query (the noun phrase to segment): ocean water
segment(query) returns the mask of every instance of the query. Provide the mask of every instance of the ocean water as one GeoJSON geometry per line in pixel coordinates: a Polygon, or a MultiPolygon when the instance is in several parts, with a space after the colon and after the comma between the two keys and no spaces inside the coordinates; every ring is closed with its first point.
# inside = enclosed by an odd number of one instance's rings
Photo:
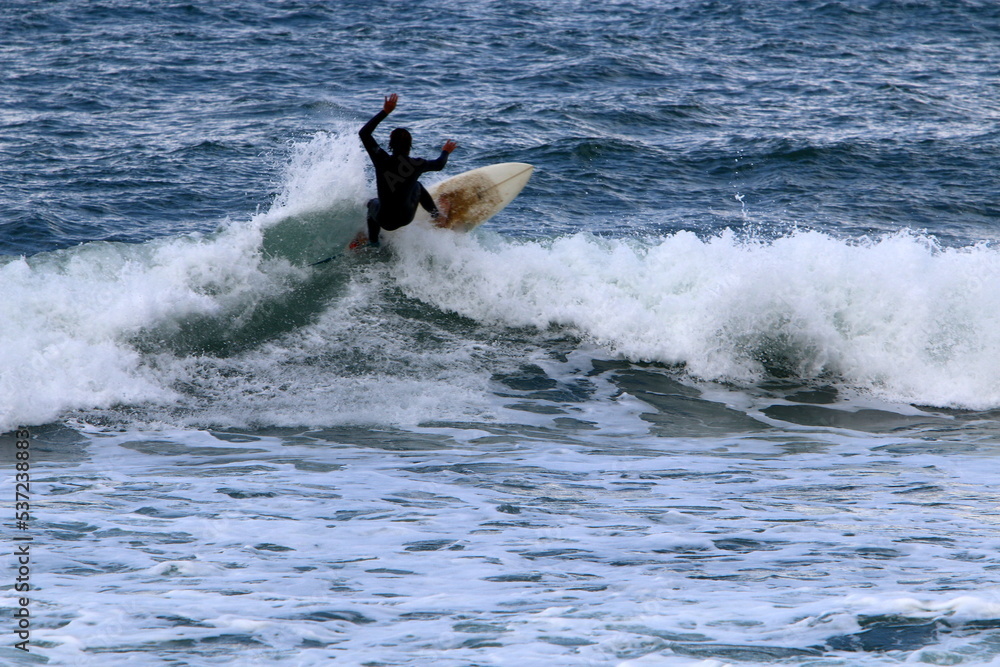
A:
{"type": "Polygon", "coordinates": [[[4,465],[3,664],[114,665],[570,665],[669,666],[1000,665],[1000,101],[1000,4],[973,0],[702,0],[331,2],[296,0],[135,3],[118,0],[8,0],[0,5],[0,453],[4,465]],[[537,167],[529,186],[503,213],[468,235],[414,225],[387,235],[381,249],[345,252],[375,186],[356,131],[393,91],[401,103],[377,135],[404,124],[415,134],[415,154],[433,156],[448,137],[461,144],[440,178],[491,163],[523,160],[537,167]],[[16,649],[15,537],[31,536],[30,651],[16,649]],[[16,428],[30,431],[30,522],[20,530],[15,523],[16,428]]]}

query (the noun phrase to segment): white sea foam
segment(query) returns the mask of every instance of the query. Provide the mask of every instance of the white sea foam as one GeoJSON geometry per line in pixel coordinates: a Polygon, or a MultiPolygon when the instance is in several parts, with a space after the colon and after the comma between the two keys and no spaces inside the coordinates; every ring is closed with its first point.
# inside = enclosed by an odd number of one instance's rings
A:
{"type": "Polygon", "coordinates": [[[988,664],[996,649],[988,640],[1000,610],[988,567],[996,561],[997,539],[988,521],[995,468],[988,456],[894,454],[866,436],[842,445],[843,434],[815,434],[835,451],[783,451],[780,441],[643,438],[659,456],[534,440],[507,442],[482,437],[470,447],[392,451],[345,444],[336,432],[289,437],[249,436],[233,441],[205,431],[105,432],[83,428],[92,438],[72,467],[52,461],[36,523],[49,529],[33,600],[45,621],[34,635],[41,653],[57,664],[124,664],[142,654],[151,665],[168,662],[178,652],[212,651],[228,639],[246,664],[272,664],[277,657],[305,665],[378,660],[392,664],[664,664],[678,667],[705,664],[887,665],[912,662],[988,664]],[[818,648],[831,641],[863,638],[874,623],[890,628],[879,649],[860,652],[818,648]],[[898,629],[910,623],[940,625],[940,636],[927,646],[898,629]],[[893,631],[907,646],[893,646],[893,631]]]}
{"type": "Polygon", "coordinates": [[[941,247],[932,239],[907,232],[849,243],[817,232],[800,232],[768,242],[740,240],[730,232],[706,240],[686,232],[648,240],[604,240],[583,233],[543,243],[510,241],[494,235],[460,235],[409,227],[396,236],[394,276],[408,293],[443,309],[481,320],[515,326],[566,327],[629,359],[681,364],[695,377],[752,384],[774,371],[806,378],[826,377],[898,401],[986,409],[1000,404],[1000,251],[984,245],[957,249],[941,247]]]}
{"type": "Polygon", "coordinates": [[[66,409],[107,406],[118,402],[170,401],[174,394],[143,364],[141,356],[128,341],[147,327],[192,316],[221,316],[236,305],[282,288],[277,276],[286,276],[290,268],[269,262],[270,274],[263,270],[259,255],[259,228],[230,227],[213,236],[162,239],[139,246],[113,243],[94,243],[29,259],[19,258],[0,266],[0,302],[9,319],[0,334],[0,431],[20,423],[35,424],[50,420],[66,409]]]}

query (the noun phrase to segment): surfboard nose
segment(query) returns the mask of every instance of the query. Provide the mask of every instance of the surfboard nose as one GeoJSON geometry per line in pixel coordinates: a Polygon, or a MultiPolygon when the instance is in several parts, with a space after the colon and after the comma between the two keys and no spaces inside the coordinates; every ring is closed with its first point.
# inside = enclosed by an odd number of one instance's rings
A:
{"type": "Polygon", "coordinates": [[[438,226],[456,230],[468,231],[482,224],[501,211],[521,192],[533,173],[534,165],[522,162],[508,162],[477,168],[454,176],[430,187],[429,192],[442,209],[447,212],[447,220],[438,226]]]}

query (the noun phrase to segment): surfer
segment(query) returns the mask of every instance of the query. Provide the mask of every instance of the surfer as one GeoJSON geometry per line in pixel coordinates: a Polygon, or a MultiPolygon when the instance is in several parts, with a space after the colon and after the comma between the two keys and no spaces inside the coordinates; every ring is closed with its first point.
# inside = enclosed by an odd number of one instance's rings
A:
{"type": "Polygon", "coordinates": [[[369,201],[367,218],[368,242],[377,246],[380,229],[395,230],[408,224],[413,220],[418,205],[422,206],[437,220],[441,214],[430,195],[418,180],[424,172],[442,170],[446,165],[449,155],[458,145],[450,139],[443,146],[441,155],[435,161],[409,157],[413,137],[406,128],[396,128],[390,133],[389,144],[391,155],[382,149],[372,136],[374,129],[395,109],[398,99],[398,94],[391,94],[385,98],[382,110],[363,126],[359,132],[362,142],[374,165],[376,174],[377,197],[369,201]]]}

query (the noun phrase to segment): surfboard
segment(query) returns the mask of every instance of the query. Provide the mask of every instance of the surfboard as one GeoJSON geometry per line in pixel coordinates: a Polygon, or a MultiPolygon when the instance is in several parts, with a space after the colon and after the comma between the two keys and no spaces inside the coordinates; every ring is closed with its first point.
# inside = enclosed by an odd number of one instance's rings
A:
{"type": "MultiPolygon", "coordinates": [[[[534,167],[528,163],[511,162],[491,165],[464,172],[428,187],[428,191],[446,218],[441,221],[432,221],[436,226],[457,231],[468,231],[484,223],[505,208],[522,190],[532,175],[534,167]]],[[[420,206],[414,220],[430,221],[430,215],[420,206]]]]}
{"type": "MultiPolygon", "coordinates": [[[[461,173],[428,187],[428,191],[444,215],[443,219],[432,221],[429,213],[419,206],[412,222],[430,222],[436,226],[461,232],[467,232],[484,223],[502,210],[520,193],[531,177],[534,167],[530,163],[508,162],[481,167],[461,173]]],[[[363,248],[367,243],[367,233],[363,229],[348,246],[352,250],[363,248]]],[[[328,258],[314,264],[321,264],[333,259],[328,258]]]]}

